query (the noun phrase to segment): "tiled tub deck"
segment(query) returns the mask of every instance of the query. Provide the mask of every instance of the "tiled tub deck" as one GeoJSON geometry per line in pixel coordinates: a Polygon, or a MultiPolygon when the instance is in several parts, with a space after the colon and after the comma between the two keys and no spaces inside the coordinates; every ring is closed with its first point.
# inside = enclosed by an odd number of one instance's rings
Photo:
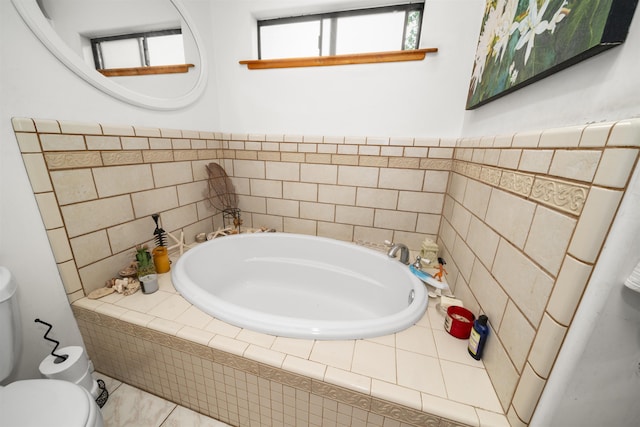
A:
{"type": "Polygon", "coordinates": [[[395,334],[364,340],[318,341],[276,337],[236,327],[207,315],[182,298],[174,288],[169,273],[160,276],[160,291],[147,295],[140,292],[126,297],[114,293],[97,301],[83,298],[72,305],[89,354],[97,370],[122,381],[227,423],[240,426],[443,426],[471,425],[476,426],[509,426],[498,399],[482,363],[474,360],[466,353],[466,341],[450,337],[443,328],[443,317],[435,307],[435,300],[431,299],[425,316],[411,328],[395,334]]]}

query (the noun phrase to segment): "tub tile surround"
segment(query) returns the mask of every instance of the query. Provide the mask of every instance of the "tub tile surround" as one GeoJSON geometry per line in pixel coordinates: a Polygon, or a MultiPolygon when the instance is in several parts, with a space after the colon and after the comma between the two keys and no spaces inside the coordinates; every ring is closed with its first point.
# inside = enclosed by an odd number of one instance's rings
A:
{"type": "MultiPolygon", "coordinates": [[[[282,417],[273,407],[278,401],[282,406],[284,397],[274,395],[274,389],[290,387],[296,401],[285,400],[284,404],[295,406],[291,411],[296,417],[283,425],[323,425],[336,420],[321,411],[314,415],[308,405],[318,399],[325,400],[324,405],[342,406],[355,417],[355,412],[372,426],[403,425],[430,426],[472,425],[503,426],[508,425],[483,364],[466,355],[466,341],[453,338],[443,330],[444,317],[435,309],[435,300],[431,300],[427,313],[415,326],[396,334],[363,340],[318,341],[276,337],[236,327],[209,316],[185,301],[174,289],[168,273],[160,276],[160,290],[150,296],[138,293],[128,297],[113,294],[99,300],[79,299],[72,305],[88,349],[96,368],[106,374],[200,412],[234,425],[249,425],[247,419],[260,415],[261,425],[281,425],[282,417]],[[258,388],[244,402],[241,390],[246,389],[250,377],[257,376],[258,388]],[[211,375],[218,381],[208,386],[211,375]],[[206,367],[214,373],[202,372],[206,367]],[[266,414],[264,406],[272,408],[266,414]]],[[[345,419],[341,425],[359,425],[358,419],[345,419]]]]}
{"type": "MultiPolygon", "coordinates": [[[[239,197],[245,226],[266,226],[282,231],[326,236],[349,241],[401,241],[418,250],[425,237],[437,239],[447,263],[448,279],[455,293],[473,312],[489,314],[492,335],[483,361],[499,400],[512,425],[528,423],[572,319],[637,160],[640,143],[640,119],[523,133],[462,139],[350,137],[236,134],[172,130],[15,118],[12,123],[70,302],[80,299],[132,260],[134,246],[147,240],[154,228],[149,214],[160,211],[164,228],[177,236],[182,230],[189,244],[197,233],[222,225],[206,201],[206,163],[218,161],[232,178],[239,197]]],[[[214,329],[202,334],[201,325],[177,327],[173,321],[155,318],[154,329],[173,336],[178,333],[200,343],[211,340],[231,354],[246,354],[266,364],[278,364],[278,349],[243,345],[214,329]]],[[[297,349],[300,361],[287,364],[287,369],[318,379],[317,367],[297,349]]],[[[121,306],[115,316],[136,324],[148,319],[148,313],[121,306]]],[[[355,375],[351,380],[353,387],[364,387],[355,375]]],[[[333,369],[326,369],[325,382],[334,377],[333,369]]],[[[375,373],[390,381],[390,373],[375,373]]]]}

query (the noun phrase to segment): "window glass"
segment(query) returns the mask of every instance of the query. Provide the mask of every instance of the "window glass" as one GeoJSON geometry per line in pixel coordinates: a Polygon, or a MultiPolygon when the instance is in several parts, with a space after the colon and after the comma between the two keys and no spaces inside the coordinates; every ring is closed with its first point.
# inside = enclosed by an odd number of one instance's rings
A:
{"type": "Polygon", "coordinates": [[[101,43],[102,56],[103,60],[103,68],[107,69],[112,68],[119,68],[138,67],[143,66],[138,39],[134,38],[135,39],[127,39],[107,41],[101,43]]]}
{"type": "Polygon", "coordinates": [[[402,40],[405,18],[404,13],[391,12],[387,13],[357,16],[343,17],[337,18],[337,26],[336,49],[335,54],[346,54],[383,51],[402,50],[403,45],[402,40]]]}
{"type": "Polygon", "coordinates": [[[270,25],[261,27],[260,31],[261,49],[261,58],[279,58],[296,57],[319,56],[318,37],[320,30],[320,20],[314,20],[315,21],[298,22],[276,25],[270,25]]]}
{"type": "Polygon", "coordinates": [[[318,14],[258,21],[259,59],[267,59],[333,55],[418,49],[424,3],[410,3],[383,7],[318,14]]]}
{"type": "Polygon", "coordinates": [[[175,35],[171,35],[150,37],[147,39],[149,62],[150,67],[151,66],[183,64],[185,60],[183,42],[181,33],[175,35]]]}

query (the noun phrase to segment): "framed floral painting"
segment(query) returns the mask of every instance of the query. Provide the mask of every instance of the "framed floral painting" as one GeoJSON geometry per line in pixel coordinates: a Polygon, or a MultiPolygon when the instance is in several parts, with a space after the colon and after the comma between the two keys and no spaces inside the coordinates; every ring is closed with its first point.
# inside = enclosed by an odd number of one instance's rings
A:
{"type": "Polygon", "coordinates": [[[605,50],[620,44],[625,40],[638,0],[487,0],[469,90],[466,109],[473,109],[550,75],[605,50]]]}

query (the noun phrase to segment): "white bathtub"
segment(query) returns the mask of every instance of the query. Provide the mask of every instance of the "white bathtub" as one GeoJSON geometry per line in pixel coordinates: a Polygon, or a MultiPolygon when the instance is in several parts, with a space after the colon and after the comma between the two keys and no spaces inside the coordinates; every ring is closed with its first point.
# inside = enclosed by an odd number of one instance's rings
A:
{"type": "Polygon", "coordinates": [[[183,297],[211,316],[240,327],[277,336],[311,339],[355,339],[379,336],[400,331],[412,325],[423,316],[427,306],[427,293],[423,283],[412,274],[407,266],[384,254],[358,245],[320,237],[282,233],[254,233],[218,238],[199,245],[182,255],[172,269],[173,284],[183,297]]]}

